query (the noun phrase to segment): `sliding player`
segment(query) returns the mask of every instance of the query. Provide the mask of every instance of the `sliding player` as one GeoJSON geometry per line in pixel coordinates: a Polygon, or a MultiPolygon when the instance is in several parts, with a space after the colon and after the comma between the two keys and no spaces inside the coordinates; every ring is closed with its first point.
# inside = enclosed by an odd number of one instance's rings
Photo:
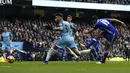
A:
{"type": "Polygon", "coordinates": [[[105,62],[106,58],[108,55],[108,48],[109,50],[111,46],[117,37],[118,36],[118,32],[114,26],[110,23],[112,21],[117,22],[122,24],[125,29],[126,29],[126,27],[125,23],[117,19],[111,18],[98,19],[98,17],[97,16],[93,16],[92,18],[94,25],[94,27],[89,30],[90,31],[86,30],[83,32],[86,34],[91,34],[94,30],[98,29],[102,30],[102,33],[98,34],[95,38],[97,39],[102,38],[106,38],[107,42],[106,41],[106,46],[105,50],[106,50],[103,57],[102,58],[100,62],[97,63],[100,64],[106,63],[105,62]]]}
{"type": "Polygon", "coordinates": [[[87,50],[78,51],[76,48],[76,45],[74,41],[73,33],[72,29],[75,30],[75,29],[71,24],[66,21],[63,20],[63,15],[61,13],[57,13],[55,16],[55,21],[59,23],[60,26],[58,27],[53,28],[50,26],[46,26],[47,29],[51,30],[60,31],[60,37],[61,37],[48,51],[47,56],[44,62],[44,64],[48,64],[48,62],[54,49],[58,48],[59,47],[67,47],[71,48],[74,53],[79,56],[81,56],[82,53],[87,53],[88,51],[89,50],[85,51],[87,50]]]}

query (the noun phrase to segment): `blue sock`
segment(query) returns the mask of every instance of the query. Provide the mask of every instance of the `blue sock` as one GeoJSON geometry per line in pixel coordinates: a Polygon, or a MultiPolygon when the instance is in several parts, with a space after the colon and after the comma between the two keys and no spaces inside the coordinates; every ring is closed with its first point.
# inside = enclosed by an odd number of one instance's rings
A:
{"type": "Polygon", "coordinates": [[[66,49],[64,47],[62,50],[62,57],[65,57],[66,55],[66,49]]]}
{"type": "Polygon", "coordinates": [[[90,41],[88,45],[86,45],[86,48],[90,48],[93,44],[95,44],[96,41],[98,41],[94,38],[91,40],[90,41]]]}

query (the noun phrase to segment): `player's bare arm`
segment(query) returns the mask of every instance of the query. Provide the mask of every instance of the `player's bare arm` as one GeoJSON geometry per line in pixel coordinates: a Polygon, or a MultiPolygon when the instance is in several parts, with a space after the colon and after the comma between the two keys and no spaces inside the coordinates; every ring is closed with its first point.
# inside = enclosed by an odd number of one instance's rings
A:
{"type": "Polygon", "coordinates": [[[114,18],[110,18],[109,20],[113,22],[117,22],[122,24],[122,25],[127,31],[127,27],[125,23],[119,20],[114,18]]]}
{"type": "Polygon", "coordinates": [[[83,34],[90,34],[96,29],[92,28],[88,31],[88,30],[83,31],[83,34]]]}
{"type": "Polygon", "coordinates": [[[59,27],[54,27],[53,30],[58,31],[64,30],[63,29],[63,27],[61,26],[59,27]]]}
{"type": "Polygon", "coordinates": [[[46,24],[46,29],[51,30],[59,31],[63,30],[63,27],[62,26],[54,27],[47,25],[46,24]]]}

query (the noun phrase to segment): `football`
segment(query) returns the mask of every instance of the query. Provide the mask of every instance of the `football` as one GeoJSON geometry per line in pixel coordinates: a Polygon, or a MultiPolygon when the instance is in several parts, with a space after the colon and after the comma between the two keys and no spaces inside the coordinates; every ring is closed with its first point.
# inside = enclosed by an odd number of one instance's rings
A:
{"type": "Polygon", "coordinates": [[[8,63],[13,63],[15,60],[16,59],[12,56],[8,56],[7,59],[8,63]]]}

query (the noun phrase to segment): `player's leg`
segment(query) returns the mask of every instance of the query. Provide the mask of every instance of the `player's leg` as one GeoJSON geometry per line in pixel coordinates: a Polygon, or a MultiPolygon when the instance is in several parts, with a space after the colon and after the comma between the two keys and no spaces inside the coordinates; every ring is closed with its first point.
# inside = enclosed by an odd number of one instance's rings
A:
{"type": "Polygon", "coordinates": [[[12,52],[10,44],[9,44],[6,46],[7,50],[7,56],[12,55],[12,52]]]}
{"type": "Polygon", "coordinates": [[[105,61],[108,55],[108,50],[110,49],[111,45],[109,42],[108,44],[106,44],[105,52],[101,60],[101,63],[105,63],[105,61]]]}
{"type": "Polygon", "coordinates": [[[59,40],[51,46],[52,47],[48,50],[47,55],[47,56],[44,63],[47,64],[48,64],[49,58],[50,60],[51,55],[54,50],[55,49],[59,48],[63,48],[63,42],[65,42],[61,39],[59,40]]]}
{"type": "MultiPolygon", "coordinates": [[[[66,47],[75,58],[76,59],[80,58],[79,57],[79,56],[75,54],[72,50],[73,49],[71,49],[68,47],[66,47]]],[[[76,47],[75,49],[77,49],[76,47]]]]}
{"type": "Polygon", "coordinates": [[[104,35],[107,41],[106,43],[107,43],[105,47],[105,52],[103,56],[100,61],[100,63],[105,63],[105,61],[108,55],[108,50],[112,48],[111,47],[113,43],[116,39],[118,35],[117,33],[112,34],[114,35],[103,32],[102,34],[104,35]]]}
{"type": "Polygon", "coordinates": [[[94,54],[96,58],[96,60],[99,60],[100,59],[99,54],[100,46],[100,42],[98,40],[94,45],[94,54]]]}
{"type": "Polygon", "coordinates": [[[86,48],[88,48],[88,49],[98,41],[100,39],[93,38],[93,40],[92,38],[88,44],[86,44],[86,48]]]}
{"type": "Polygon", "coordinates": [[[62,61],[65,61],[66,55],[66,49],[64,48],[62,48],[62,61]]]}
{"type": "Polygon", "coordinates": [[[72,47],[71,50],[78,56],[83,56],[81,55],[90,53],[91,49],[88,49],[79,51],[78,48],[74,47],[72,47]]]}
{"type": "Polygon", "coordinates": [[[46,58],[44,63],[47,64],[51,56],[53,51],[55,51],[53,50],[57,48],[57,47],[54,43],[49,50],[48,50],[46,58]]]}
{"type": "Polygon", "coordinates": [[[2,44],[2,51],[4,59],[6,60],[7,56],[6,50],[6,46],[3,42],[2,44]]]}
{"type": "Polygon", "coordinates": [[[75,58],[78,58],[79,55],[80,57],[82,53],[86,53],[90,52],[90,49],[86,50],[79,51],[77,46],[74,41],[74,38],[70,37],[71,38],[66,38],[65,42],[66,41],[65,43],[66,47],[70,48],[70,53],[71,51],[72,55],[74,55],[75,58]]]}

